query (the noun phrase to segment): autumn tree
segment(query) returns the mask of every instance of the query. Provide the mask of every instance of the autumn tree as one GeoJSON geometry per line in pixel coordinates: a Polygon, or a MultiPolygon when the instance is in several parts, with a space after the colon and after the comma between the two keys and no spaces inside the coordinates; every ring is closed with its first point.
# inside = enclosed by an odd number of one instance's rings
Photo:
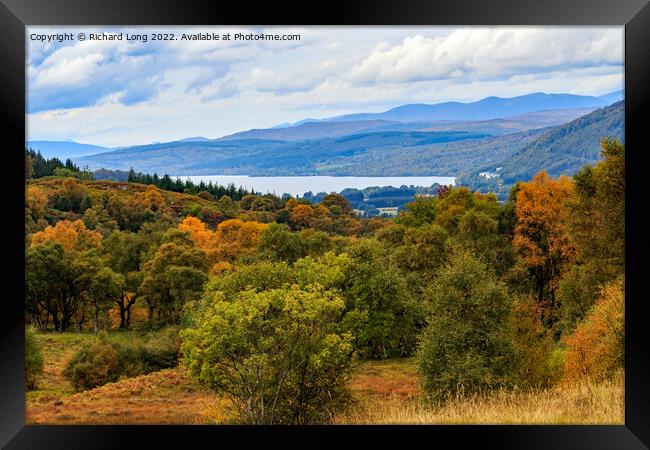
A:
{"type": "Polygon", "coordinates": [[[602,379],[612,375],[624,367],[624,343],[625,339],[624,324],[624,283],[622,278],[607,284],[601,289],[599,297],[583,321],[580,322],[571,335],[566,336],[564,340],[567,350],[565,357],[564,377],[569,381],[586,378],[602,379]]]}
{"type": "Polygon", "coordinates": [[[346,198],[339,194],[332,193],[327,195],[323,198],[322,203],[335,216],[345,215],[349,215],[353,214],[353,209],[352,207],[346,198]]]}
{"type": "Polygon", "coordinates": [[[66,251],[81,251],[93,248],[97,248],[101,247],[101,241],[102,237],[100,233],[87,229],[83,221],[79,220],[72,221],[64,220],[60,220],[53,226],[47,226],[43,231],[35,233],[32,239],[32,246],[49,242],[55,242],[61,244],[66,251]]]}
{"type": "Polygon", "coordinates": [[[48,202],[48,197],[44,190],[36,186],[27,186],[25,194],[25,228],[26,236],[41,229],[48,225],[45,219],[45,213],[48,202]]]}
{"type": "Polygon", "coordinates": [[[290,218],[290,224],[294,230],[297,230],[310,227],[315,216],[314,208],[309,205],[304,205],[300,204],[292,208],[290,218]]]}
{"type": "Polygon", "coordinates": [[[521,262],[526,268],[533,285],[535,296],[546,311],[548,324],[554,323],[557,319],[555,293],[562,274],[573,263],[575,256],[575,249],[567,230],[568,214],[567,203],[573,199],[573,181],[564,175],[557,179],[552,179],[544,172],[540,172],[529,182],[521,184],[517,193],[516,204],[516,215],[517,221],[514,232],[513,246],[521,262]]]}
{"type": "Polygon", "coordinates": [[[623,145],[616,141],[606,139],[601,142],[603,160],[592,166],[586,166],[574,176],[576,196],[569,204],[569,235],[576,248],[576,265],[561,279],[558,290],[558,296],[561,302],[561,319],[563,331],[570,332],[579,320],[583,319],[597,297],[600,288],[625,272],[625,150],[623,145]]]}

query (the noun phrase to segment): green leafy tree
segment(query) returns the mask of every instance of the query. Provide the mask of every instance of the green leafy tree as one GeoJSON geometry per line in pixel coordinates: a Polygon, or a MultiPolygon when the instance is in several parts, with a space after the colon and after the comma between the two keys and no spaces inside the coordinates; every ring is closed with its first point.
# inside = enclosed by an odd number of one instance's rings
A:
{"type": "Polygon", "coordinates": [[[417,359],[424,389],[433,401],[441,400],[445,394],[462,393],[466,394],[507,385],[514,362],[512,344],[507,332],[510,299],[505,286],[496,280],[485,265],[470,254],[461,250],[451,257],[449,264],[442,268],[435,282],[427,293],[431,308],[427,326],[420,339],[417,359]]]}
{"type": "Polygon", "coordinates": [[[353,350],[351,334],[337,332],[336,327],[345,306],[341,297],[314,287],[303,291],[295,286],[281,289],[273,289],[262,292],[246,291],[238,293],[233,300],[227,300],[224,294],[211,296],[193,325],[183,332],[182,354],[192,376],[228,397],[238,412],[242,422],[253,424],[299,424],[320,423],[331,413],[341,407],[347,396],[345,385],[349,365],[353,350]]]}
{"type": "Polygon", "coordinates": [[[414,202],[408,203],[406,206],[406,211],[402,212],[396,219],[397,223],[410,227],[415,227],[433,223],[436,218],[438,198],[434,197],[427,197],[417,196],[414,202]]]}
{"type": "Polygon", "coordinates": [[[177,323],[180,319],[180,313],[185,302],[197,300],[203,292],[203,287],[208,278],[206,274],[207,268],[204,252],[193,247],[191,239],[184,233],[173,229],[165,234],[165,241],[156,251],[152,258],[143,264],[143,278],[139,290],[144,297],[149,308],[149,319],[153,321],[155,312],[158,319],[170,323],[177,323]]]}
{"type": "Polygon", "coordinates": [[[300,237],[295,233],[291,232],[290,228],[285,224],[281,224],[273,223],[263,230],[258,238],[257,249],[259,254],[264,257],[275,260],[283,260],[290,263],[304,256],[304,249],[300,237]]]}
{"type": "MultiPolygon", "coordinates": [[[[27,307],[34,317],[42,311],[53,320],[55,331],[63,332],[70,327],[70,323],[82,300],[82,291],[75,281],[77,277],[73,264],[74,254],[65,251],[61,244],[52,242],[32,246],[27,250],[25,263],[26,279],[26,297],[27,307]]],[[[47,327],[47,319],[40,325],[43,329],[47,327]]]]}
{"type": "Polygon", "coordinates": [[[562,332],[567,333],[571,332],[580,319],[584,318],[598,296],[599,290],[605,285],[625,273],[625,148],[620,142],[606,139],[601,142],[601,152],[603,160],[593,166],[586,166],[574,176],[575,184],[575,199],[569,206],[569,234],[576,248],[576,264],[560,281],[557,294],[560,305],[560,323],[562,332]]]}
{"type": "Polygon", "coordinates": [[[74,281],[78,288],[84,292],[87,302],[91,304],[94,309],[94,334],[98,333],[99,329],[99,321],[100,313],[106,311],[115,301],[121,297],[125,283],[125,279],[123,275],[115,272],[108,267],[103,259],[96,255],[91,255],[83,254],[74,261],[75,267],[75,272],[79,274],[74,281]]]}
{"type": "Polygon", "coordinates": [[[124,281],[121,285],[120,293],[115,299],[120,315],[120,328],[129,328],[131,321],[131,310],[136,301],[136,293],[142,281],[142,274],[140,267],[150,246],[154,243],[149,241],[147,231],[151,224],[147,224],[140,233],[114,231],[104,241],[103,247],[110,268],[123,276],[124,281]]]}

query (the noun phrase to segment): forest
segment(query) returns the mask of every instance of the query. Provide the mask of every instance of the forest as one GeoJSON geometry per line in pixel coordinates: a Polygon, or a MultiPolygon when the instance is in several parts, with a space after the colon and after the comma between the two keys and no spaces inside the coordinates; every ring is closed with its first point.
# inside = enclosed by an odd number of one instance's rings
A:
{"type": "MultiPolygon", "coordinates": [[[[474,192],[467,187],[440,186],[423,196],[419,192],[396,218],[360,218],[345,195],[333,194],[296,198],[255,193],[222,186],[196,185],[130,172],[127,181],[94,180],[93,175],[69,162],[48,160],[26,149],[25,184],[25,289],[27,414],[29,423],[122,423],[130,418],[120,412],[140,396],[163,399],[173,391],[163,413],[148,406],[140,410],[137,422],[150,423],[309,424],[434,422],[458,405],[480,405],[487,421],[526,419],[495,414],[499,407],[529,397],[528,407],[543,398],[567,410],[552,420],[622,424],[622,377],[624,357],[625,191],[625,148],[618,140],[605,139],[600,142],[601,159],[569,176],[553,177],[541,170],[528,181],[515,183],[502,203],[494,193],[474,192]],[[391,402],[371,403],[363,395],[380,382],[388,386],[391,402]],[[200,395],[204,419],[193,419],[200,395]],[[378,411],[395,401],[394,409],[381,416],[378,411]]],[[[471,414],[459,407],[450,422],[465,423],[471,414]]],[[[390,198],[394,193],[379,190],[374,196],[390,198]]]]}

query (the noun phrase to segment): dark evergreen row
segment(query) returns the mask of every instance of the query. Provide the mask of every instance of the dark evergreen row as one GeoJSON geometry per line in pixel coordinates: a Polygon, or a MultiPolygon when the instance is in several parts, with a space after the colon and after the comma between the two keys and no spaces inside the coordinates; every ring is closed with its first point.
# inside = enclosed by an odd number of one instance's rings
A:
{"type": "Polygon", "coordinates": [[[245,195],[256,194],[253,190],[249,191],[242,187],[237,188],[234,183],[224,186],[217,184],[201,182],[197,184],[188,179],[184,181],[177,177],[174,181],[167,173],[160,178],[155,172],[153,175],[148,174],[136,173],[132,167],[128,172],[127,181],[150,185],[152,184],[161,189],[176,192],[182,192],[195,195],[203,191],[207,192],[217,199],[225,195],[236,201],[241,200],[245,195]]]}

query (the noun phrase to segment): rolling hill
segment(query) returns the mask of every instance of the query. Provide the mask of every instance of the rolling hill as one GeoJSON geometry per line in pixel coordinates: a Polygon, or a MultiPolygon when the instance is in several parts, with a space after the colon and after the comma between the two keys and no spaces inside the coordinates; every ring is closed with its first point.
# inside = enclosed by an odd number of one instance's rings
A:
{"type": "Polygon", "coordinates": [[[95,155],[75,158],[75,162],[82,167],[128,170],[132,166],[136,171],[175,175],[204,175],[213,174],[267,176],[311,175],[356,176],[460,176],[478,187],[482,184],[478,173],[503,167],[500,175],[504,184],[516,179],[526,180],[539,170],[546,169],[553,175],[577,170],[583,164],[596,161],[599,156],[598,143],[603,136],[622,138],[624,128],[623,101],[575,118],[582,110],[551,111],[527,113],[506,119],[468,122],[439,121],[416,125],[426,130],[409,130],[414,124],[396,124],[403,130],[390,130],[396,123],[374,122],[375,128],[368,131],[359,122],[302,124],[298,133],[291,129],[257,130],[258,139],[242,133],[235,137],[212,140],[180,141],[123,148],[95,155]],[[363,131],[341,136],[303,139],[297,137],[318,136],[329,133],[348,133],[359,128],[363,131]],[[541,124],[559,122],[564,124],[530,129],[541,124]],[[457,128],[465,128],[471,131],[458,131],[457,128]],[[280,136],[286,139],[267,139],[280,136]]]}
{"type": "Polygon", "coordinates": [[[593,112],[552,130],[503,161],[501,175],[505,183],[512,183],[518,180],[524,180],[528,179],[541,170],[546,170],[550,175],[555,177],[564,174],[572,175],[585,164],[591,164],[600,159],[600,140],[604,137],[612,137],[624,142],[624,102],[620,101],[603,109],[599,109],[593,112]]]}
{"type": "Polygon", "coordinates": [[[404,148],[449,142],[483,138],[489,136],[484,133],[471,133],[463,131],[428,132],[414,131],[378,131],[355,134],[339,137],[300,141],[245,139],[169,143],[131,147],[75,159],[75,162],[83,167],[87,166],[91,169],[106,168],[127,170],[132,166],[136,171],[164,173],[179,175],[217,174],[270,176],[277,175],[314,175],[323,172],[322,167],[328,167],[333,160],[349,158],[365,153],[371,149],[404,148]]]}
{"type": "Polygon", "coordinates": [[[600,159],[600,140],[605,137],[617,139],[624,143],[624,101],[620,101],[605,108],[599,109],[559,127],[554,127],[522,146],[503,153],[499,160],[465,172],[457,180],[457,184],[466,185],[475,190],[499,192],[502,198],[506,196],[509,189],[516,181],[527,181],[542,169],[554,177],[564,174],[572,175],[586,164],[592,164],[600,159]],[[484,175],[490,173],[489,177],[484,175]]]}

